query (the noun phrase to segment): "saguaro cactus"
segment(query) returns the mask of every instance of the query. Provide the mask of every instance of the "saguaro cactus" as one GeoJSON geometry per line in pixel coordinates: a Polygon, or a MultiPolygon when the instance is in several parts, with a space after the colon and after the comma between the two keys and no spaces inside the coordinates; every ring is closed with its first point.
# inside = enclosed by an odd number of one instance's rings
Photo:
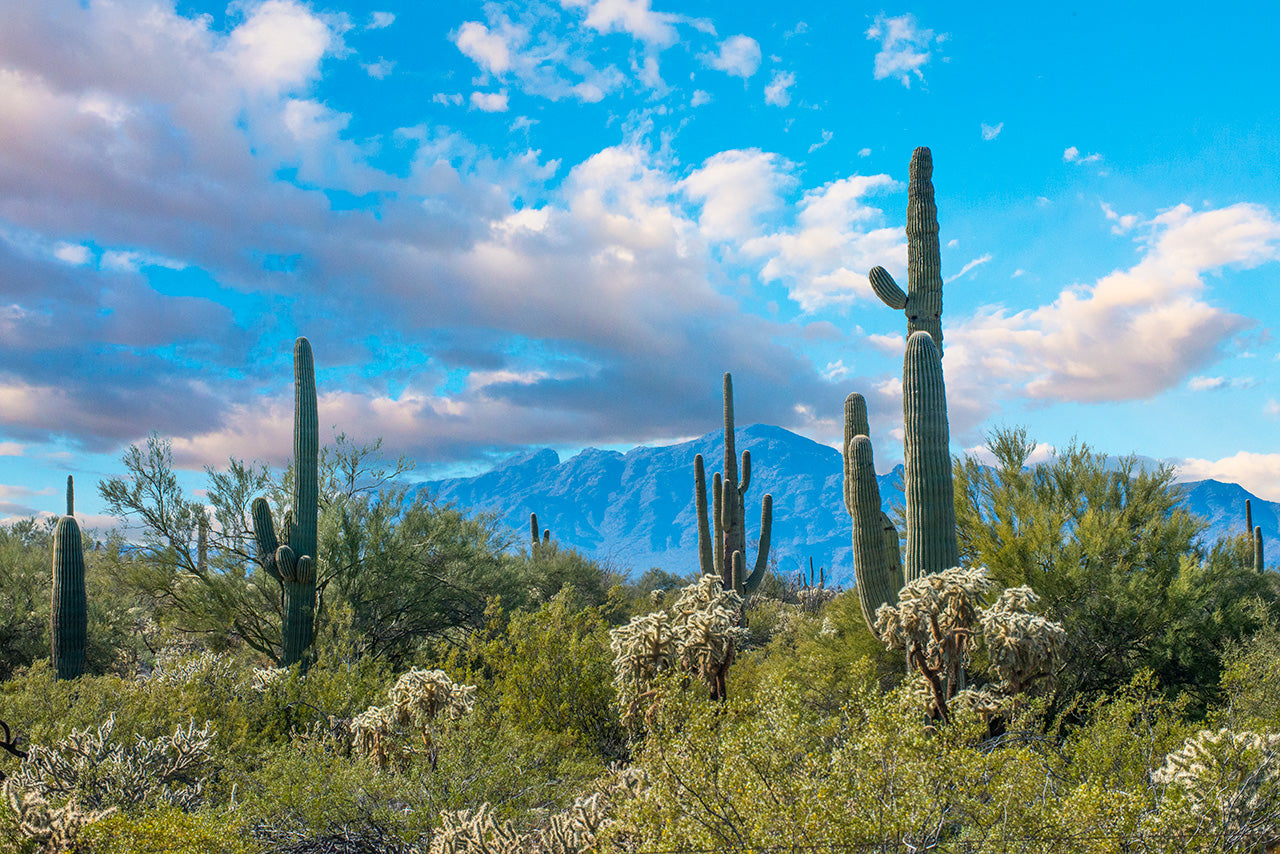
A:
{"type": "Polygon", "coordinates": [[[1253,536],[1253,561],[1255,571],[1260,573],[1264,571],[1265,567],[1265,561],[1263,537],[1261,526],[1255,526],[1253,536]]]}
{"type": "Polygon", "coordinates": [[[908,335],[921,330],[930,333],[941,353],[943,339],[940,319],[942,311],[942,280],[940,270],[939,228],[932,177],[933,167],[931,151],[926,147],[918,147],[913,153],[909,168],[908,205],[906,230],[908,241],[908,289],[905,294],[887,271],[880,265],[871,269],[869,279],[874,292],[891,308],[904,310],[908,320],[908,335]]]}
{"type": "Polygon", "coordinates": [[[745,533],[745,493],[749,487],[751,474],[750,451],[743,451],[741,459],[741,481],[734,441],[734,412],[731,374],[725,373],[723,380],[725,455],[724,474],[716,473],[713,480],[713,503],[714,533],[710,531],[706,513],[706,486],[704,465],[700,454],[695,456],[695,504],[697,509],[700,565],[702,575],[719,575],[724,588],[745,597],[757,590],[767,571],[771,535],[772,495],[766,494],[762,500],[760,535],[754,567],[750,575],[745,575],[746,548],[745,533]],[[742,563],[735,574],[733,558],[734,553],[741,554],[742,563]]]}
{"type": "Polygon", "coordinates": [[[940,353],[929,333],[917,330],[908,337],[903,370],[905,492],[907,539],[905,577],[908,583],[922,576],[957,566],[959,562],[954,506],[954,494],[945,393],[940,353]]]}
{"type": "Polygon", "coordinates": [[[540,528],[536,513],[531,513],[530,523],[531,531],[531,556],[537,556],[545,549],[550,546],[551,540],[551,532],[549,528],[542,531],[540,528]]]}
{"type": "Polygon", "coordinates": [[[85,584],[85,569],[81,533],[74,516],[69,514],[59,518],[53,536],[51,618],[51,663],[58,679],[73,679],[83,675],[87,632],[87,598],[85,584]]]}
{"type": "Polygon", "coordinates": [[[314,365],[311,345],[304,336],[295,341],[294,356],[295,384],[294,475],[291,511],[284,515],[282,530],[283,543],[277,538],[268,503],[264,498],[255,499],[252,506],[255,535],[261,561],[267,572],[281,584],[284,595],[282,662],[286,667],[302,660],[313,639],[316,598],[316,554],[317,548],[319,435],[314,365]]]}
{"type": "Polygon", "coordinates": [[[846,398],[844,437],[844,492],[845,504],[854,524],[852,540],[856,588],[864,618],[869,626],[875,626],[875,611],[883,604],[897,605],[899,591],[904,585],[898,530],[881,508],[881,498],[875,473],[865,400],[861,394],[853,393],[846,398]]]}
{"type": "Polygon", "coordinates": [[[74,516],[74,484],[73,475],[68,475],[67,479],[66,498],[66,516],[74,516]]]}

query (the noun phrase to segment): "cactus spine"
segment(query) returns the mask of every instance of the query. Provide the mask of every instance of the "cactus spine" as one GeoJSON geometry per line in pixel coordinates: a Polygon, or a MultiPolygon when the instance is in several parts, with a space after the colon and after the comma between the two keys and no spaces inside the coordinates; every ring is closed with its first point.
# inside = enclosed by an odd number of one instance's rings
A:
{"type": "Polygon", "coordinates": [[[313,640],[316,599],[316,577],[315,564],[317,548],[319,435],[314,365],[311,345],[305,337],[298,337],[294,350],[295,396],[294,449],[294,475],[291,510],[285,514],[282,529],[284,543],[277,538],[268,503],[264,498],[255,499],[252,506],[255,535],[261,562],[268,573],[281,584],[284,596],[282,665],[287,666],[302,661],[313,640]]]}
{"type": "Polygon", "coordinates": [[[942,312],[942,282],[940,267],[939,231],[934,189],[932,182],[933,163],[930,148],[919,147],[914,150],[909,167],[908,205],[906,230],[908,242],[908,289],[905,294],[883,267],[873,267],[869,274],[870,283],[875,293],[891,308],[905,311],[908,321],[908,335],[921,330],[930,333],[941,353],[943,339],[940,319],[942,312]]]}
{"type": "Polygon", "coordinates": [[[875,473],[865,400],[861,394],[853,393],[848,396],[845,405],[844,454],[844,492],[846,508],[853,521],[852,542],[856,588],[864,618],[869,626],[875,626],[875,611],[882,605],[897,605],[899,590],[905,585],[896,528],[881,508],[881,499],[875,473]]]}
{"type": "Polygon", "coordinates": [[[51,618],[51,663],[58,679],[73,679],[82,675],[84,669],[87,628],[87,598],[85,584],[85,569],[81,533],[74,516],[68,514],[59,519],[53,534],[51,618]]]}
{"type": "Polygon", "coordinates": [[[706,517],[707,508],[705,470],[701,455],[695,455],[695,504],[697,509],[700,565],[702,575],[720,575],[724,589],[736,591],[741,596],[749,596],[757,589],[767,571],[772,519],[772,495],[766,494],[762,500],[760,536],[753,571],[745,575],[746,546],[745,529],[745,493],[750,486],[750,451],[744,451],[741,460],[741,481],[734,441],[734,412],[731,374],[725,373],[723,381],[725,453],[724,474],[714,474],[712,492],[714,532],[706,517]],[[735,574],[734,553],[741,554],[742,564],[735,574]]]}

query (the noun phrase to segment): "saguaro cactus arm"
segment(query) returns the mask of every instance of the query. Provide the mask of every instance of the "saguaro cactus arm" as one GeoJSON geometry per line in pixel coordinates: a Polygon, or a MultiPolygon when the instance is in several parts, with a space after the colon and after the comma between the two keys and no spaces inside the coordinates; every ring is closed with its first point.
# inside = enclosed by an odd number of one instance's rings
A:
{"type": "Polygon", "coordinates": [[[695,507],[696,513],[700,571],[701,575],[715,574],[714,556],[707,505],[707,493],[704,462],[701,454],[696,454],[695,459],[695,507]]]}

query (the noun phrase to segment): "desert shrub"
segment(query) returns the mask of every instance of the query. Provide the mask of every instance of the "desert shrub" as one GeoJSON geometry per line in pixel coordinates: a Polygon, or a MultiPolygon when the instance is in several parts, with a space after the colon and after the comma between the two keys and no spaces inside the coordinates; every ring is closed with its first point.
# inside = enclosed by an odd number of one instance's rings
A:
{"type": "Polygon", "coordinates": [[[503,714],[517,729],[542,731],[580,737],[583,745],[604,757],[617,758],[625,752],[625,737],[616,711],[608,628],[596,607],[575,607],[573,588],[564,588],[536,612],[513,615],[493,656],[499,670],[494,687],[499,694],[503,714]]]}
{"type": "Polygon", "coordinates": [[[117,813],[87,827],[80,836],[80,850],[85,854],[253,854],[261,848],[248,833],[242,817],[235,812],[187,812],[172,806],[164,806],[132,814],[117,813]]]}

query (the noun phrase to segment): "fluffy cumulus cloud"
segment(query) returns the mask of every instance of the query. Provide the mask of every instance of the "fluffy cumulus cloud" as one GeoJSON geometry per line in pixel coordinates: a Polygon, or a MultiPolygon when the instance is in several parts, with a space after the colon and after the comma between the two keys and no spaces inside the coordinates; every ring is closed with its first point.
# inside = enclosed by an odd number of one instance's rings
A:
{"type": "Polygon", "coordinates": [[[874,58],[874,76],[878,81],[888,78],[897,80],[909,89],[913,77],[924,82],[923,67],[931,60],[931,46],[944,40],[942,36],[936,36],[932,30],[921,27],[913,14],[891,17],[880,13],[866,32],[867,39],[880,42],[880,47],[874,58]]]}
{"type": "Polygon", "coordinates": [[[905,269],[906,245],[901,228],[883,225],[883,212],[868,201],[874,194],[899,187],[889,175],[853,175],[805,192],[799,201],[794,224],[750,238],[741,245],[743,254],[762,260],[761,279],[785,283],[791,298],[806,312],[867,297],[872,293],[866,276],[871,267],[881,265],[898,275],[905,269]]]}
{"type": "Polygon", "coordinates": [[[729,37],[722,41],[717,52],[702,55],[702,61],[710,67],[745,79],[753,76],[759,67],[762,55],[758,42],[749,36],[739,34],[729,37]]]}
{"type": "Polygon", "coordinates": [[[766,103],[781,107],[789,106],[791,99],[790,89],[795,83],[795,76],[792,72],[784,71],[776,71],[773,75],[771,81],[765,88],[765,97],[766,103]]]}
{"type": "MultiPolygon", "coordinates": [[[[1182,204],[1145,223],[1141,260],[1130,268],[1114,271],[1091,284],[1066,287],[1051,304],[1016,312],[991,306],[947,328],[948,375],[967,377],[982,388],[1005,387],[1009,393],[1043,400],[1092,402],[1145,399],[1176,386],[1216,358],[1224,341],[1253,323],[1250,319],[1223,310],[1206,296],[1206,276],[1227,267],[1250,268],[1280,258],[1280,221],[1266,208],[1248,203],[1197,212],[1182,204]]],[[[1194,389],[1214,388],[1214,379],[1192,380],[1194,389]]]]}

